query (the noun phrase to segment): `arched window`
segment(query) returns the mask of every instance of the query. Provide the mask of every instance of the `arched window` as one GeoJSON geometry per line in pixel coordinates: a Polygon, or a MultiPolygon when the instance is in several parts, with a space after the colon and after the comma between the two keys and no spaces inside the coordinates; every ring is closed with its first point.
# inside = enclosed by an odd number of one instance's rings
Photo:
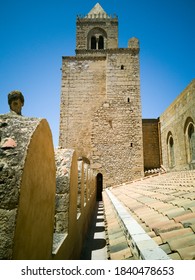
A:
{"type": "Polygon", "coordinates": [[[96,49],[96,38],[97,37],[93,36],[91,38],[91,49],[96,49]]]}
{"type": "Polygon", "coordinates": [[[195,162],[195,131],[194,126],[191,122],[188,128],[188,134],[189,148],[190,162],[195,162]]]}
{"type": "Polygon", "coordinates": [[[99,36],[98,45],[98,49],[104,49],[104,40],[103,36],[99,36]]]}
{"type": "Polygon", "coordinates": [[[167,141],[168,155],[168,164],[170,168],[173,168],[175,165],[175,161],[174,146],[174,142],[173,137],[171,132],[169,132],[167,137],[167,141]]]}
{"type": "Polygon", "coordinates": [[[97,27],[93,28],[88,32],[86,45],[87,49],[97,49],[102,50],[100,49],[105,49],[107,44],[107,34],[105,30],[101,28],[97,27]]]}
{"type": "Polygon", "coordinates": [[[186,144],[186,151],[187,163],[191,165],[193,163],[194,165],[195,161],[195,126],[192,118],[188,117],[185,123],[184,129],[186,144]]]}

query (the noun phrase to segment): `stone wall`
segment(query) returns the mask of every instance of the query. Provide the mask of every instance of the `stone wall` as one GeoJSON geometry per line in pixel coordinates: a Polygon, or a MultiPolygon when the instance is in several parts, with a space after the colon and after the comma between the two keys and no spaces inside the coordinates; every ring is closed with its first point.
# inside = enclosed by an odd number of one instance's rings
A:
{"type": "Polygon", "coordinates": [[[74,150],[70,149],[60,149],[55,151],[57,174],[56,176],[57,180],[56,203],[55,221],[53,251],[53,259],[79,259],[83,243],[93,212],[94,207],[96,200],[96,195],[95,182],[93,175],[90,171],[90,163],[84,159],[78,159],[74,150]]]}
{"type": "Polygon", "coordinates": [[[105,182],[107,186],[141,177],[143,168],[142,141],[142,133],[141,112],[139,80],[139,58],[138,53],[133,54],[132,49],[125,49],[123,50],[116,50],[111,52],[107,55],[106,76],[106,100],[94,114],[93,123],[92,144],[92,167],[103,174],[105,182]]]}
{"type": "Polygon", "coordinates": [[[61,98],[60,121],[60,126],[59,147],[76,149],[78,153],[78,156],[89,158],[91,149],[91,135],[92,127],[91,116],[97,109],[105,98],[105,88],[106,84],[105,67],[105,58],[93,58],[85,59],[81,58],[79,59],[68,57],[63,57],[62,76],[62,89],[61,98]]]}
{"type": "Polygon", "coordinates": [[[27,118],[10,114],[0,115],[0,259],[24,259],[28,260],[49,259],[79,259],[80,253],[90,220],[93,214],[93,210],[96,200],[96,196],[95,179],[91,171],[90,162],[86,159],[78,159],[74,150],[62,149],[54,151],[50,129],[46,120],[33,118],[27,118]]]}
{"type": "Polygon", "coordinates": [[[0,120],[0,210],[0,259],[49,259],[51,256],[51,251],[53,240],[54,208],[55,210],[55,166],[54,153],[51,133],[47,121],[34,118],[26,118],[9,114],[7,115],[1,115],[0,120]]]}
{"type": "Polygon", "coordinates": [[[78,17],[76,22],[77,26],[76,41],[76,47],[77,51],[90,49],[90,45],[89,38],[88,38],[92,29],[99,29],[101,35],[102,31],[103,32],[105,39],[105,49],[116,48],[118,47],[118,19],[116,18],[98,18],[78,17]]]}
{"type": "Polygon", "coordinates": [[[194,169],[195,167],[195,128],[195,80],[193,80],[175,100],[166,110],[160,117],[161,131],[162,151],[162,155],[163,165],[169,170],[175,170],[194,169]]]}
{"type": "Polygon", "coordinates": [[[76,43],[76,57],[63,57],[62,64],[62,82],[61,97],[60,120],[60,129],[59,146],[63,148],[71,148],[76,150],[81,157],[86,157],[90,160],[95,175],[102,174],[104,187],[143,177],[143,151],[142,128],[141,106],[140,97],[140,87],[139,42],[137,38],[131,38],[128,42],[128,48],[118,48],[118,20],[117,16],[108,16],[98,2],[91,11],[85,16],[77,16],[76,43]]]}
{"type": "Polygon", "coordinates": [[[145,171],[148,170],[158,168],[161,166],[161,157],[159,133],[159,119],[143,119],[142,121],[143,137],[143,141],[144,161],[144,167],[145,171]]]}
{"type": "Polygon", "coordinates": [[[59,145],[63,148],[72,148],[76,150],[79,156],[88,157],[96,174],[101,173],[104,177],[104,186],[139,178],[143,175],[143,156],[142,127],[140,93],[139,52],[139,43],[136,38],[132,38],[129,42],[129,48],[123,49],[113,49],[100,51],[99,56],[93,56],[90,51],[85,52],[82,57],[63,57],[62,78],[61,108],[60,113],[60,136],[59,145]]]}

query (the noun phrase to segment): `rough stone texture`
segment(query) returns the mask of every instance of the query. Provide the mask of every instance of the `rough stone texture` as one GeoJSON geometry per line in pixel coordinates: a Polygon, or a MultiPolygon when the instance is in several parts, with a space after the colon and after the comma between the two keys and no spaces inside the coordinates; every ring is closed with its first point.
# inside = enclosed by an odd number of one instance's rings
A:
{"type": "Polygon", "coordinates": [[[68,217],[69,209],[70,179],[70,159],[72,155],[72,150],[61,149],[57,149],[55,152],[56,170],[56,197],[55,218],[55,232],[60,233],[67,233],[68,231],[68,217]]]}
{"type": "Polygon", "coordinates": [[[55,165],[52,138],[50,130],[46,121],[34,118],[26,118],[12,114],[0,115],[0,259],[47,259],[51,256],[52,238],[54,215],[55,174],[55,165]]]}
{"type": "Polygon", "coordinates": [[[87,60],[72,58],[63,58],[62,88],[61,105],[61,109],[60,113],[61,117],[60,124],[60,145],[64,148],[70,148],[77,149],[79,156],[83,156],[89,159],[91,147],[91,128],[92,130],[91,116],[95,110],[99,107],[102,101],[105,97],[105,59],[91,59],[87,60]]]}
{"type": "Polygon", "coordinates": [[[103,182],[105,187],[111,184],[120,183],[141,177],[143,174],[143,155],[142,128],[140,94],[139,49],[139,41],[135,38],[129,39],[128,48],[117,48],[118,34],[116,23],[118,24],[118,19],[105,17],[100,15],[98,18],[89,16],[77,19],[77,49],[75,57],[63,57],[62,66],[62,84],[60,118],[60,130],[59,145],[63,148],[72,148],[76,150],[79,156],[87,157],[90,161],[95,174],[101,173],[104,178],[103,182]],[[93,35],[97,37],[100,35],[104,37],[104,49],[90,49],[89,39],[93,35]],[[102,34],[94,33],[94,25],[101,30],[102,34]]]}
{"type": "Polygon", "coordinates": [[[161,164],[161,157],[159,133],[159,119],[143,119],[142,122],[143,136],[143,140],[144,160],[144,169],[146,170],[150,170],[155,168],[159,168],[161,164]]]}
{"type": "Polygon", "coordinates": [[[76,48],[78,52],[77,51],[78,54],[80,50],[87,50],[91,49],[90,40],[92,36],[95,36],[98,41],[99,36],[103,36],[104,38],[104,45],[106,49],[117,48],[118,48],[118,20],[116,16],[108,16],[99,4],[98,4],[85,16],[78,16],[76,22],[77,26],[76,35],[76,48]],[[99,7],[96,6],[99,5],[99,7]]]}
{"type": "Polygon", "coordinates": [[[48,124],[45,120],[34,118],[27,118],[13,114],[8,114],[4,115],[0,115],[0,259],[26,259],[30,260],[35,259],[78,259],[81,251],[83,242],[92,216],[96,198],[95,180],[90,167],[90,162],[85,158],[78,159],[74,150],[70,149],[59,149],[54,152],[51,133],[48,124]]]}
{"type": "Polygon", "coordinates": [[[186,88],[174,101],[166,110],[160,117],[161,129],[162,153],[163,164],[167,169],[172,171],[174,170],[195,169],[195,110],[194,111],[195,103],[195,80],[193,80],[186,88]]]}
{"type": "Polygon", "coordinates": [[[80,158],[78,160],[76,152],[71,149],[59,149],[55,151],[56,165],[57,171],[56,180],[57,184],[55,222],[53,249],[53,259],[78,259],[80,255],[83,243],[91,218],[93,214],[96,196],[95,183],[90,167],[90,162],[85,158],[80,158]]]}

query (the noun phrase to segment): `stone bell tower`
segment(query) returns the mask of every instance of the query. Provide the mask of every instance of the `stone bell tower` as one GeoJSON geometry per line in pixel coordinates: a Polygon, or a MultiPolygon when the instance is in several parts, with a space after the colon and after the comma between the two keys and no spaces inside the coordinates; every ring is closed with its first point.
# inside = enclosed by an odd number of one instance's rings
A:
{"type": "Polygon", "coordinates": [[[128,43],[128,48],[118,48],[118,18],[115,16],[108,16],[100,5],[96,4],[92,10],[85,16],[77,16],[76,53],[75,57],[62,57],[62,83],[61,98],[60,121],[60,130],[59,145],[64,148],[71,148],[75,149],[80,157],[84,157],[89,159],[94,172],[103,181],[104,187],[125,182],[143,176],[143,170],[142,124],[140,94],[139,51],[139,41],[135,38],[130,39],[128,43]]]}
{"type": "Polygon", "coordinates": [[[107,49],[118,48],[118,21],[117,17],[109,17],[99,4],[96,4],[94,8],[84,17],[77,17],[77,25],[76,48],[78,54],[83,50],[90,50],[95,49],[93,50],[107,49]]]}

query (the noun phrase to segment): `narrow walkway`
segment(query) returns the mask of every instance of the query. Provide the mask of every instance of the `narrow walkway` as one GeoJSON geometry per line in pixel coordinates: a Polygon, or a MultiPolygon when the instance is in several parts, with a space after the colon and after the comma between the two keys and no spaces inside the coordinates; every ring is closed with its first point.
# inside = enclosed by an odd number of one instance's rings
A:
{"type": "Polygon", "coordinates": [[[88,232],[86,240],[85,240],[83,248],[80,259],[83,260],[106,260],[107,258],[106,234],[105,232],[104,213],[104,208],[103,201],[98,201],[96,205],[96,208],[92,222],[88,232]]]}

